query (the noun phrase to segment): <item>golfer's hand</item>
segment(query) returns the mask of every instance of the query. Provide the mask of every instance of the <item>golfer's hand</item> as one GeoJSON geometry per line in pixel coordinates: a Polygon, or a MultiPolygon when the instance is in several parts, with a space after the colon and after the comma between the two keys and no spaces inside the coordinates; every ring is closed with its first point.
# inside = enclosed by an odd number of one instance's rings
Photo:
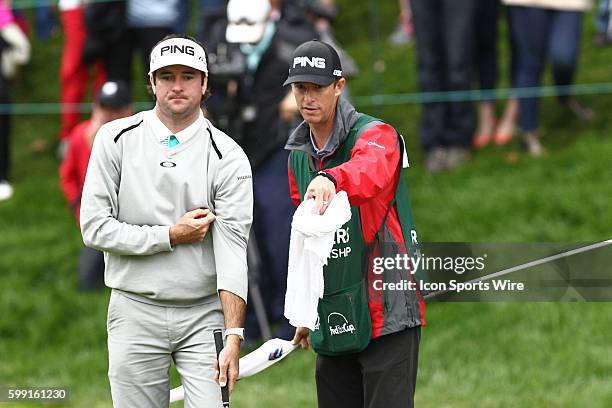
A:
{"type": "Polygon", "coordinates": [[[172,226],[170,228],[170,243],[173,247],[177,245],[198,242],[202,241],[206,235],[210,226],[215,219],[214,214],[207,209],[196,209],[185,214],[172,226]]]}
{"type": "Polygon", "coordinates": [[[294,337],[291,343],[294,345],[299,345],[304,349],[308,349],[310,346],[310,337],[309,339],[310,330],[306,327],[297,327],[296,330],[294,337]]]}
{"type": "Polygon", "coordinates": [[[332,201],[336,193],[334,183],[324,176],[317,176],[312,180],[308,186],[305,198],[306,201],[311,198],[315,198],[315,204],[313,208],[313,213],[323,214],[328,207],[330,202],[332,201]]]}
{"type": "Polygon", "coordinates": [[[239,375],[239,365],[240,343],[240,339],[236,336],[228,336],[225,346],[219,355],[219,360],[215,359],[215,381],[222,387],[227,384],[230,393],[232,392],[239,375]]]}

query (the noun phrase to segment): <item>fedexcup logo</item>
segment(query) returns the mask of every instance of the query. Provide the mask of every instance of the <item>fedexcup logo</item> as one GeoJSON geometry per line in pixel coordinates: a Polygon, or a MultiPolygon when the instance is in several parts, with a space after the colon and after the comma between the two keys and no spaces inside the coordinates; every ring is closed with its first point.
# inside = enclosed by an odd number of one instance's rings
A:
{"type": "Polygon", "coordinates": [[[345,316],[340,313],[336,312],[331,312],[328,316],[327,320],[331,336],[344,334],[347,333],[353,333],[356,329],[354,325],[349,323],[345,316]],[[337,324],[332,326],[330,322],[331,318],[334,315],[338,316],[342,319],[341,324],[337,324]]]}

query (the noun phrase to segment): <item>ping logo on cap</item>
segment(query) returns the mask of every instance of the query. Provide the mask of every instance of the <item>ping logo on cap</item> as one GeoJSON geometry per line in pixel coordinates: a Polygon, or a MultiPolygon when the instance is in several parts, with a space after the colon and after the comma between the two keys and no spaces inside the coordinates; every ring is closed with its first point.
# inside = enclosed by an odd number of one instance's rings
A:
{"type": "Polygon", "coordinates": [[[161,47],[160,52],[160,56],[164,56],[163,55],[168,52],[171,53],[183,53],[191,56],[195,56],[195,50],[193,46],[187,45],[179,46],[181,45],[169,45],[161,47]]]}
{"type": "Polygon", "coordinates": [[[199,70],[206,74],[208,73],[205,52],[201,45],[190,38],[178,37],[172,37],[161,41],[152,49],[150,56],[150,60],[149,73],[150,75],[157,70],[164,67],[172,65],[182,65],[199,70]]]}
{"type": "Polygon", "coordinates": [[[304,67],[308,66],[316,68],[325,69],[326,65],[325,58],[319,57],[312,57],[312,58],[305,56],[294,57],[293,64],[293,68],[299,66],[304,67]]]}

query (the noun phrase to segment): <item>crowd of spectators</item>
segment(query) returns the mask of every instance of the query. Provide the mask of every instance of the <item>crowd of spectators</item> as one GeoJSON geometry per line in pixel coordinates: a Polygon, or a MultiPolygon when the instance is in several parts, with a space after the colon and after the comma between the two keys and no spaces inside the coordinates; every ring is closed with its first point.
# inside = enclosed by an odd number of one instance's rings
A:
{"type": "MultiPolygon", "coordinates": [[[[501,8],[496,0],[467,0],[459,2],[451,0],[411,0],[412,18],[415,32],[420,90],[424,92],[445,92],[468,91],[476,85],[480,89],[492,91],[498,81],[497,26],[499,18],[504,15],[507,20],[510,55],[509,84],[518,92],[511,96],[500,119],[496,119],[495,104],[490,93],[482,98],[477,116],[474,105],[468,100],[450,99],[423,104],[423,113],[419,133],[425,153],[425,166],[431,173],[453,169],[469,159],[474,149],[483,148],[492,141],[499,145],[507,144],[519,129],[521,146],[530,156],[541,156],[545,150],[540,140],[539,127],[539,97],[521,97],[520,91],[542,85],[541,80],[546,61],[550,62],[554,84],[565,89],[572,84],[577,70],[583,15],[591,6],[591,0],[501,0],[505,7],[501,8]]],[[[558,97],[561,106],[586,122],[593,118],[593,112],[574,97],[561,92],[558,97]]]]}
{"type": "MultiPolygon", "coordinates": [[[[290,224],[294,207],[290,201],[287,180],[287,151],[283,148],[288,135],[301,122],[290,88],[282,86],[293,50],[300,43],[315,38],[331,43],[339,52],[345,77],[358,75],[358,65],[339,44],[332,31],[338,9],[332,0],[156,0],[98,1],[60,0],[57,9],[64,40],[59,78],[62,109],[58,151],[63,160],[60,179],[70,208],[77,211],[91,144],[96,131],[105,121],[129,114],[133,86],[145,86],[146,78],[132,78],[134,55],[138,55],[146,68],[150,50],[161,38],[173,32],[184,33],[188,28],[191,14],[196,16],[195,37],[207,46],[212,97],[206,103],[205,112],[212,121],[242,145],[253,167],[255,207],[252,242],[260,259],[257,277],[268,316],[281,338],[293,335],[283,315],[290,224]],[[83,122],[77,106],[90,93],[95,95],[91,118],[83,122]],[[197,5],[197,10],[189,11],[189,5],[197,5]]],[[[592,7],[589,0],[399,0],[396,26],[388,38],[388,45],[401,48],[415,43],[419,90],[423,92],[449,92],[479,89],[492,92],[498,84],[498,42],[508,40],[510,53],[509,83],[515,88],[538,87],[547,58],[555,85],[572,85],[576,73],[584,11],[592,7]],[[498,36],[498,22],[507,19],[508,39],[498,36]]],[[[526,153],[539,157],[544,151],[539,135],[538,97],[523,98],[518,92],[508,100],[498,119],[495,99],[489,94],[477,103],[467,100],[447,100],[423,103],[418,133],[424,153],[424,166],[430,173],[452,169],[467,161],[474,152],[492,143],[504,146],[518,133],[526,153]]],[[[6,0],[0,0],[0,50],[2,57],[0,76],[0,104],[8,104],[8,82],[29,58],[29,42],[6,0]]],[[[5,109],[0,110],[0,201],[11,198],[13,191],[9,176],[9,114],[5,109]]],[[[100,254],[82,253],[79,280],[81,289],[99,288],[104,267],[100,254]]],[[[600,0],[597,9],[595,46],[604,46],[612,42],[610,0],[600,0]]],[[[53,13],[41,5],[35,14],[38,38],[45,39],[54,30],[53,13]]],[[[558,95],[561,106],[588,122],[594,113],[572,96],[558,95]]],[[[252,333],[258,333],[259,327],[252,314],[248,321],[252,333]]]]}

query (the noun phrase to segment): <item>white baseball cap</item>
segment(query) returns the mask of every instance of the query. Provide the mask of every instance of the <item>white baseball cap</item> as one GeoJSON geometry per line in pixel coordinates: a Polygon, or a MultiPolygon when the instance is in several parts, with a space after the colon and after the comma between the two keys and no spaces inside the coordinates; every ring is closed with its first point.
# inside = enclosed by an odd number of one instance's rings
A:
{"type": "Polygon", "coordinates": [[[257,43],[263,36],[271,9],[269,0],[230,0],[227,7],[227,11],[228,25],[226,31],[226,40],[230,43],[257,43]]]}
{"type": "Polygon", "coordinates": [[[206,74],[208,74],[205,51],[199,44],[194,41],[187,38],[171,38],[158,43],[152,50],[150,56],[150,64],[149,75],[152,75],[154,71],[167,66],[174,65],[184,65],[201,71],[206,74]]]}

